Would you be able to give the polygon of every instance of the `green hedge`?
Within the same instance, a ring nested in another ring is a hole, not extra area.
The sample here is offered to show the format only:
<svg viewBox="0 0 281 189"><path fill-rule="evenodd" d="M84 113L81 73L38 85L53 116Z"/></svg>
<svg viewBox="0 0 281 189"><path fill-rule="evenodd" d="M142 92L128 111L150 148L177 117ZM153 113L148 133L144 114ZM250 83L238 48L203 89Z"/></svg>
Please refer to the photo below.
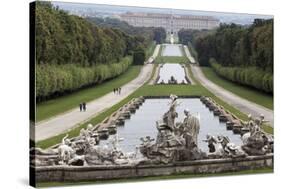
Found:
<svg viewBox="0 0 281 189"><path fill-rule="evenodd" d="M223 77L234 82L236 82L240 84L250 86L268 93L273 93L273 75L270 73L264 71L256 67L224 67L217 63L215 59L211 58L210 60L210 64L214 70L218 75Z"/></svg>
<svg viewBox="0 0 281 189"><path fill-rule="evenodd" d="M106 64L101 64L90 67L86 67L78 66L73 64L57 65L48 64L36 65L36 96L37 100L41 100L49 97L55 94L62 94L66 92L73 91L77 90L77 89L96 84L115 77L121 74L127 70L132 63L132 57L124 57L120 63Z"/></svg>
<svg viewBox="0 0 281 189"><path fill-rule="evenodd" d="M146 55L144 49L142 48L138 48L140 49L135 50L133 54L133 64L136 65L143 65L145 60Z"/></svg>

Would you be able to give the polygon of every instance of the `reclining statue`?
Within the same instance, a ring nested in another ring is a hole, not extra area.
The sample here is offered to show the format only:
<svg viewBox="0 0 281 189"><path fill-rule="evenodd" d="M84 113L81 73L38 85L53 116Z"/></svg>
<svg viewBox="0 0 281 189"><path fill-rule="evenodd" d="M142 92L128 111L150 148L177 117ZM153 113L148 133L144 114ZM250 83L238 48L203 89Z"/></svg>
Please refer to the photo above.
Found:
<svg viewBox="0 0 281 189"><path fill-rule="evenodd" d="M242 150L241 146L237 146L233 143L231 143L228 137L220 135L216 137L209 134L207 134L206 138L207 139L202 141L209 143L208 144L209 150L208 157L211 158L223 158L232 157L230 158L245 157L247 154Z"/></svg>

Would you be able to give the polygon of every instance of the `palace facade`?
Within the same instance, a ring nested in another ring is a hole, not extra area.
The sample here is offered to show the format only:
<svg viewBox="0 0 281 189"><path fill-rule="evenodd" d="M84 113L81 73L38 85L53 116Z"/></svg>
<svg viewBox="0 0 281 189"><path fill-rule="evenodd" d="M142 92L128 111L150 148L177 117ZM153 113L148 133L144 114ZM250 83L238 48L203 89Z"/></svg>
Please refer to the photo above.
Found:
<svg viewBox="0 0 281 189"><path fill-rule="evenodd" d="M128 13L121 14L120 17L121 20L124 21L133 26L142 27L161 27L165 28L166 32L169 34L177 34L178 31L183 28L186 29L195 29L199 30L206 29L208 30L213 29L219 26L219 20L214 18L214 17L209 16L205 16L183 15L166 14L146 13L136 13L126 12Z"/></svg>

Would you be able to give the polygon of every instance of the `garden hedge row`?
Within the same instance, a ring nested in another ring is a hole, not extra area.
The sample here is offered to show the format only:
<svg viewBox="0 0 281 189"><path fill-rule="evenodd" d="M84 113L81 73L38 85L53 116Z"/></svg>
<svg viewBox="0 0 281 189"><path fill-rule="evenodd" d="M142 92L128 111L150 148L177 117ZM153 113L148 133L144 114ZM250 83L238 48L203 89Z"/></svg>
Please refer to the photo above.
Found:
<svg viewBox="0 0 281 189"><path fill-rule="evenodd" d="M210 64L214 71L220 76L229 80L243 85L250 86L268 93L273 93L273 77L272 73L269 73L262 70L256 67L224 67L217 63L215 59L211 58L210 60Z"/></svg>
<svg viewBox="0 0 281 189"><path fill-rule="evenodd" d="M74 91L81 88L97 84L109 79L113 78L121 74L127 70L132 63L132 57L124 57L121 62L109 64L100 64L90 67L84 67L73 64L58 65L52 64L46 64L36 65L36 97L38 101L42 100L47 97L51 97L53 95L59 95L70 91Z"/></svg>

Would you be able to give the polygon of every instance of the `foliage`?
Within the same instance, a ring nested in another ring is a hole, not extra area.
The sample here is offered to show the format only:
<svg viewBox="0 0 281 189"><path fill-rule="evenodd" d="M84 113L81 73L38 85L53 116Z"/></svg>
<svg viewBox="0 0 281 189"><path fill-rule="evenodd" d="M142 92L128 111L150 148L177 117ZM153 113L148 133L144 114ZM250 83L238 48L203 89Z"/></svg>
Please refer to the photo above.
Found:
<svg viewBox="0 0 281 189"><path fill-rule="evenodd" d="M130 57L125 57L127 58L123 58L121 62L109 64L100 64L93 67L87 67L77 66L73 64L57 65L47 64L37 65L36 70L36 90L37 100L40 101L45 100L51 97L54 97L62 95L66 93L72 92L78 89L94 85L115 77L119 75L125 71L131 65L132 61Z"/></svg>
<svg viewBox="0 0 281 189"><path fill-rule="evenodd" d="M244 27L233 24L223 24L214 32L196 38L194 43L198 54L198 61L201 66L212 66L219 75L232 81L258 89L269 93L273 93L273 19L266 20L256 19L252 25L248 27ZM217 60L217 64L213 63ZM211 58L214 58L211 62Z"/></svg>
<svg viewBox="0 0 281 189"><path fill-rule="evenodd" d="M192 42L194 37L194 35L197 30L181 29L180 31L179 29L178 35L179 41L181 44L188 45L188 42Z"/></svg>
<svg viewBox="0 0 281 189"><path fill-rule="evenodd" d="M265 92L272 93L273 91L273 77L271 73L266 72L263 70L257 67L249 67L245 68L239 67L224 67L217 63L214 59L210 59L210 63L215 72L219 75L231 81L235 82L252 87L256 88Z"/></svg>
<svg viewBox="0 0 281 189"><path fill-rule="evenodd" d="M180 43L180 44L187 45L189 44L187 43L193 43L191 44L195 43L196 39L200 37L203 37L209 34L213 33L213 30L203 30L187 29L182 29L178 31L178 39Z"/></svg>
<svg viewBox="0 0 281 189"><path fill-rule="evenodd" d="M158 44L164 43L166 38L166 32L164 28L160 27L158 28L156 28L152 31L154 31L154 38L153 38L156 42Z"/></svg>
<svg viewBox="0 0 281 189"><path fill-rule="evenodd" d="M70 94L48 100L37 104L36 109L36 122L55 116L59 114L70 110L77 107L78 104L82 102L88 102L96 99L101 97L106 94L112 92L112 89L118 87L122 86L132 80L136 78L139 74L141 70L141 66L130 66L128 70L123 74L113 79L106 81L101 84L96 84L92 87L89 87L75 91Z"/></svg>
<svg viewBox="0 0 281 189"><path fill-rule="evenodd" d="M87 20L92 23L93 23L98 26L104 28L114 28L119 30L136 39L132 39L132 41L139 39L140 39L143 41L144 41L146 47L153 39L154 34L153 29L154 28L148 27L135 27L130 25L126 22L118 19L108 17L104 18L92 17L87 17L86 20Z"/></svg>
<svg viewBox="0 0 281 189"><path fill-rule="evenodd" d="M213 33L196 38L195 43L195 47L197 51L200 65L209 65L209 58L214 58L223 66L230 66L253 67L257 67L261 69L270 73L273 73L273 19L267 20L256 19L252 25L248 27L243 27L239 25L233 24L223 24Z"/></svg>
<svg viewBox="0 0 281 189"><path fill-rule="evenodd" d="M246 86L230 80L226 79L215 72L213 68L209 67L201 67L201 69L207 79L218 85L223 88L242 98L243 98L272 110L273 108L273 96L260 90L254 89L256 88Z"/></svg>
<svg viewBox="0 0 281 189"><path fill-rule="evenodd" d="M134 52L133 57L133 64L136 65L143 65L145 60L146 54L145 56L145 52L143 48L138 48L140 49L136 49Z"/></svg>
<svg viewBox="0 0 281 189"><path fill-rule="evenodd" d="M75 15L71 15L64 11L52 6L51 2L42 2L38 1L36 4L36 19L35 23L36 33L35 39L36 43L36 94L37 102L75 91L75 90L96 84L115 77L127 70L133 58L127 57L133 55L135 49L145 48L147 40L143 36L135 35L131 35L117 28L103 27L99 27L92 22ZM152 33L147 36L153 37Z"/></svg>

